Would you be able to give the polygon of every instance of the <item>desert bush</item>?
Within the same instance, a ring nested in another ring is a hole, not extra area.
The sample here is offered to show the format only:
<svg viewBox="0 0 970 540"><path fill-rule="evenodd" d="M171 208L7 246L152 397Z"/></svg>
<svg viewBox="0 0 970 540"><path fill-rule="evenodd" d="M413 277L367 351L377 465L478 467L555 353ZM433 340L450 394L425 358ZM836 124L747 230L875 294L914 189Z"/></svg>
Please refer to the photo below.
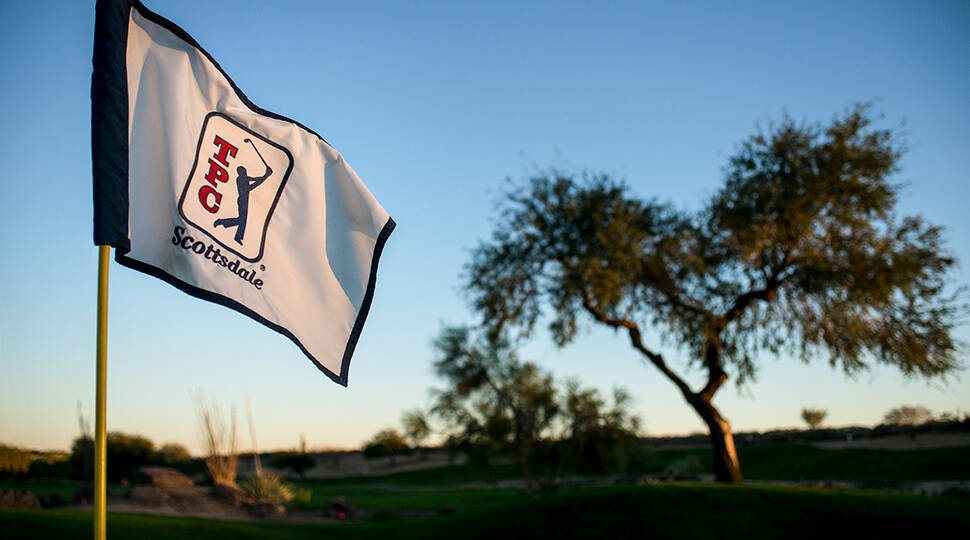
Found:
<svg viewBox="0 0 970 540"><path fill-rule="evenodd" d="M207 402L199 395L196 401L196 409L198 414L205 452L205 463L213 482L234 485L238 461L238 439L237 434L235 408L231 408L230 419L228 423L216 404Z"/></svg>
<svg viewBox="0 0 970 540"><path fill-rule="evenodd" d="M387 457L391 466L395 464L394 460L395 456L409 453L411 450L401 433L391 427L380 431L373 436L373 438L364 445L362 451L364 456L369 459Z"/></svg>
<svg viewBox="0 0 970 540"><path fill-rule="evenodd" d="M261 474L245 478L239 482L239 486L248 499L252 499L253 502L269 502L277 504L284 504L293 500L295 496L292 486L280 476L272 473L264 472Z"/></svg>
<svg viewBox="0 0 970 540"><path fill-rule="evenodd" d="M106 449L107 474L108 481L119 481L128 476L138 468L155 463L154 443L149 439L140 435L128 434L121 432L107 432ZM76 477L80 479L89 479L93 477L94 451L94 440L87 436L80 436L73 441L68 461L73 467Z"/></svg>
<svg viewBox="0 0 970 540"><path fill-rule="evenodd" d="M306 471L316 466L316 460L313 455L297 451L292 451L278 455L271 461L271 465L275 468L280 469L287 469L303 478Z"/></svg>
<svg viewBox="0 0 970 540"><path fill-rule="evenodd" d="M172 465L189 461L192 459L190 454L186 447L178 443L169 442L161 446L155 453L155 461L160 464L167 465Z"/></svg>
<svg viewBox="0 0 970 540"><path fill-rule="evenodd" d="M27 473L31 460L31 453L30 451L11 446L0 444L0 476L10 476Z"/></svg>

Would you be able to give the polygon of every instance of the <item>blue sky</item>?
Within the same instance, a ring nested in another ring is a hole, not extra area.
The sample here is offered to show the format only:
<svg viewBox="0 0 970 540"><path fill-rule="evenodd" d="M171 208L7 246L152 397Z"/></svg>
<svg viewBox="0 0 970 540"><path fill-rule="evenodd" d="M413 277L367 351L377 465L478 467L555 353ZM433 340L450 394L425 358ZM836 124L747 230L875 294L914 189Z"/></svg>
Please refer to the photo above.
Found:
<svg viewBox="0 0 970 540"><path fill-rule="evenodd" d="M385 248L374 303L352 364L349 389L332 384L285 338L234 312L189 297L158 280L112 264L110 294L108 428L199 447L192 395L200 390L227 408L251 396L260 448L294 447L303 432L310 446L354 447L382 427L397 424L401 410L427 405L432 376L430 341L444 324L474 321L459 291L461 269L475 243L490 233L493 203L505 179L553 165L604 171L627 180L635 193L694 210L721 184L721 169L739 141L785 109L798 119L825 120L854 102L874 100L886 126L904 126L908 148L895 180L906 183L899 212L919 213L946 227L949 246L962 262L954 285L970 284L970 4L965 2L661 3L269 2L148 0L147 6L183 27L204 46L257 105L308 124L340 151L399 225ZM0 2L1 99L5 106L0 188L0 442L45 448L66 448L77 433L76 402L90 415L94 396L94 337L97 251L91 240L89 91L94 2ZM850 380L820 361L807 365L788 358L764 358L758 381L739 392L732 385L715 400L736 430L797 426L802 406L827 407L831 425L876 423L891 406L920 403L936 411L970 410L970 379L964 371L945 381L908 381L889 368L878 368ZM703 429L674 388L638 358L621 336L594 327L560 351L541 333L522 354L563 377L574 376L605 391L619 384L631 390L648 434L685 433ZM679 366L677 349L665 346L666 357ZM966 325L957 334L970 341Z"/></svg>

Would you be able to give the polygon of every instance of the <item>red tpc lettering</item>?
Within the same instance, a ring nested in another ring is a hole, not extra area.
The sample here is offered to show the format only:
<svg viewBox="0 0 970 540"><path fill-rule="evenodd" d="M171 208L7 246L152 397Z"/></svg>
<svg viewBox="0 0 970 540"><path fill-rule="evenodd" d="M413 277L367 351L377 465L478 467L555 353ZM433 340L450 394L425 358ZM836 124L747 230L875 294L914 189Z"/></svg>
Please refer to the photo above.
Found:
<svg viewBox="0 0 970 540"><path fill-rule="evenodd" d="M227 171L212 159L210 157L208 161L209 165L209 172L204 177L212 186L216 187L216 180L224 183L228 181L229 177Z"/></svg>
<svg viewBox="0 0 970 540"><path fill-rule="evenodd" d="M216 135L213 143L219 146L219 151L213 155L223 166L228 167L229 165L227 158L227 156L235 157L238 149L222 138L220 136Z"/></svg>
<svg viewBox="0 0 970 540"><path fill-rule="evenodd" d="M219 205L221 201L222 195L209 185L202 185L198 193L199 199L203 207L210 213L216 213L219 209ZM214 204L210 205L209 202L209 195L214 196Z"/></svg>

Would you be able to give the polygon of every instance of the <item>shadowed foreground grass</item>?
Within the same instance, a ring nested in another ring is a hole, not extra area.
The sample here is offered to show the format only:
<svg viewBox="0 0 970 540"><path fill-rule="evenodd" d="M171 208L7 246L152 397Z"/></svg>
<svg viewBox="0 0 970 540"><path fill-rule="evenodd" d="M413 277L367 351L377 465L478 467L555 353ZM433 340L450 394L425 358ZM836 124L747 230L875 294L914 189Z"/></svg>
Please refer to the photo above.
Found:
<svg viewBox="0 0 970 540"><path fill-rule="evenodd" d="M574 488L536 501L509 490L484 490L495 497L479 507L461 495L471 490L454 491L459 513L419 519L329 525L223 521L109 513L108 538L153 538L186 540L197 538L273 538L290 539L313 538L508 538L531 537L582 538L596 537L705 538L817 538L821 535L849 535L898 537L947 530L966 530L970 523L970 500L914 496L858 490L833 490L753 485L727 486L703 484ZM0 510L0 536L7 538L61 538L88 537L91 532L91 513L79 511L26 511Z"/></svg>

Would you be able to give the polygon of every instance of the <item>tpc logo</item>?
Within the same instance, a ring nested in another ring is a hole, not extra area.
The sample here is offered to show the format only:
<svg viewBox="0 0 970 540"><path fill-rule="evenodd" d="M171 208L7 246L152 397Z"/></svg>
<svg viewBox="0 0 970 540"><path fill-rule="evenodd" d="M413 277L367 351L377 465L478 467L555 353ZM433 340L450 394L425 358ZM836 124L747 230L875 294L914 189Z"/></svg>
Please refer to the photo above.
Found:
<svg viewBox="0 0 970 540"><path fill-rule="evenodd" d="M292 156L287 149L255 133L222 114L215 112L208 114L204 122L193 167L180 199L178 208L181 215L186 221L209 236L223 247L247 261L255 262L262 258L267 226L293 166Z"/></svg>

